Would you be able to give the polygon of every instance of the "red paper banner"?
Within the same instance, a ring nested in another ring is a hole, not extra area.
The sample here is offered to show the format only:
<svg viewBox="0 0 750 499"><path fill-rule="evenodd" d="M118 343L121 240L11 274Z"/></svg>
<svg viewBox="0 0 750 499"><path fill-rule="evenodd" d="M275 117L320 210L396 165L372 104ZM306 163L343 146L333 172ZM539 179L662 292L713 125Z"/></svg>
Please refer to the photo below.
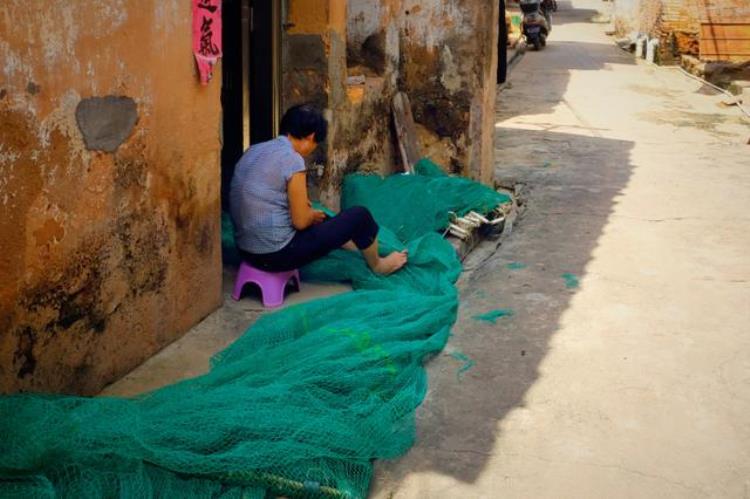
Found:
<svg viewBox="0 0 750 499"><path fill-rule="evenodd" d="M222 33L221 0L193 0L193 51L197 64L200 76L200 81L204 86L211 80L213 67L222 55Z"/></svg>

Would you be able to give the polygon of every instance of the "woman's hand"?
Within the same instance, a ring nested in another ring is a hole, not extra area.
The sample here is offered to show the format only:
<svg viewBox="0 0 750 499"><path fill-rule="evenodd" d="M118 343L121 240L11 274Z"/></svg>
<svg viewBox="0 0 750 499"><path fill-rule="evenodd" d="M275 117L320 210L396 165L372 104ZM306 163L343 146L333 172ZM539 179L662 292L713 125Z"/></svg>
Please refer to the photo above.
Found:
<svg viewBox="0 0 750 499"><path fill-rule="evenodd" d="M318 224L324 222L327 217L327 216L324 211L318 210L312 210L313 212L313 224Z"/></svg>

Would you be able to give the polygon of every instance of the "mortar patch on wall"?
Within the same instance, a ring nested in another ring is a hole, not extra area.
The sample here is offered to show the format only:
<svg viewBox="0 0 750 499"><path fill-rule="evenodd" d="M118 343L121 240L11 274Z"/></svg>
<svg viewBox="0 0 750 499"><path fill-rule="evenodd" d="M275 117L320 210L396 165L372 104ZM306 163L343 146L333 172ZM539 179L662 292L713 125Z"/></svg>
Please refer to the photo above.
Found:
<svg viewBox="0 0 750 499"><path fill-rule="evenodd" d="M451 92L455 92L461 89L463 82L449 46L446 44L443 48L441 55L442 71L440 78L441 82L446 89Z"/></svg>
<svg viewBox="0 0 750 499"><path fill-rule="evenodd" d="M354 46L348 42L347 45L347 66L351 68L362 66L371 72L375 75L383 75L385 71L386 57L386 37L384 33L378 32L368 36L360 46Z"/></svg>
<svg viewBox="0 0 750 499"><path fill-rule="evenodd" d="M326 73L328 68L328 60L323 40L320 35L306 35L288 35L287 38L286 60L284 61L288 69L294 70L299 69L309 69Z"/></svg>
<svg viewBox="0 0 750 499"><path fill-rule="evenodd" d="M104 97L93 97L81 100L76 109L76 120L83 137L87 149L108 152L114 152L125 141L132 131L138 119L137 106L133 99L125 96L106 96Z"/></svg>

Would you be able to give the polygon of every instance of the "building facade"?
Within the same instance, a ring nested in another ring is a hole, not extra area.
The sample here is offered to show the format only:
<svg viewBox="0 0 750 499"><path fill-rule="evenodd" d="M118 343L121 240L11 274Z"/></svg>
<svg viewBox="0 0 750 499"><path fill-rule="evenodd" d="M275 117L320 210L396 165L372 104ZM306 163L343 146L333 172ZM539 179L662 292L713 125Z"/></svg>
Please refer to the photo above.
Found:
<svg viewBox="0 0 750 499"><path fill-rule="evenodd" d="M399 169L390 111L391 99L397 90L410 95L423 149L449 171L489 182L492 173L498 2L482 0L288 0L276 3L232 0L223 3L243 14L236 27L225 26L224 59L219 62L208 85L201 85L192 53L192 2L180 0L51 0L41 12L21 0L7 0L0 11L0 338L0 392L37 391L94 394L168 344L222 304L222 266L220 245L222 186L231 176L233 162L264 122L256 116L266 113L273 122L264 133L271 135L282 110L299 102L315 101L327 110L331 132L318 160L325 167L312 183L324 201L336 208L342 176L355 170L388 174ZM247 56L248 42L266 51L273 57ZM257 20L266 3L274 7L268 14L272 27ZM228 75L237 75L242 88L233 90ZM267 77L267 85L247 76Z"/></svg>
<svg viewBox="0 0 750 499"><path fill-rule="evenodd" d="M125 373L186 331L221 304L221 263L219 210L220 84L200 86L191 52L191 4L178 0L50 1L40 10L21 0L4 1L0 18L0 308L0 392L47 391L90 394Z"/></svg>

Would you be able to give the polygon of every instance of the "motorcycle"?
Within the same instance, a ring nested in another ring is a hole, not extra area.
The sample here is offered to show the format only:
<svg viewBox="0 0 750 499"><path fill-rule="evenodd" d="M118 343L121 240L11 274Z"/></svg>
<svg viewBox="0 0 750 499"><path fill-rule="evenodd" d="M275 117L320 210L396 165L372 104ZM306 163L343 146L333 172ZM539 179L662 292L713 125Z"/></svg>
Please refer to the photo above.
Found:
<svg viewBox="0 0 750 499"><path fill-rule="evenodd" d="M545 7L546 2L543 0L520 0L519 5L524 15L522 23L522 31L527 41L527 43L533 45L536 50L539 50L546 45L546 40L551 30L551 21L548 10Z"/></svg>

